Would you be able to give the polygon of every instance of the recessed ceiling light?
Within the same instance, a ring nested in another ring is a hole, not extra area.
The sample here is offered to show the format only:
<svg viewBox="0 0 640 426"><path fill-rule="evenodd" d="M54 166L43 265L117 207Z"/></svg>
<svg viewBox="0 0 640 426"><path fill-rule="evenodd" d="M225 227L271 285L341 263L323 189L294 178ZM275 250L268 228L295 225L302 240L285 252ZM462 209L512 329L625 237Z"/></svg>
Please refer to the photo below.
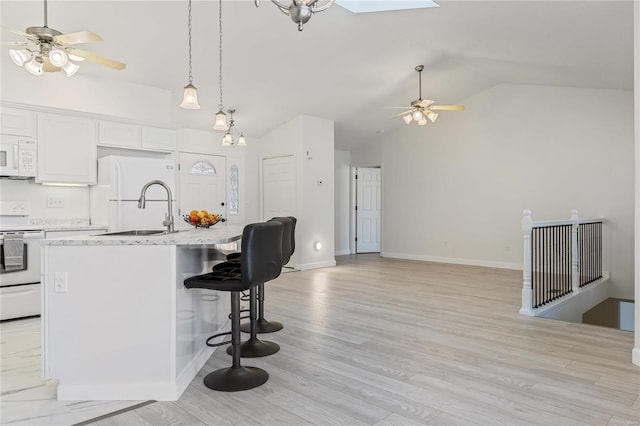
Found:
<svg viewBox="0 0 640 426"><path fill-rule="evenodd" d="M402 0L382 1L360 0L336 0L336 4L337 4L354 13L364 13L385 11L400 10L424 8L439 7L439 6L436 2L429 0Z"/></svg>

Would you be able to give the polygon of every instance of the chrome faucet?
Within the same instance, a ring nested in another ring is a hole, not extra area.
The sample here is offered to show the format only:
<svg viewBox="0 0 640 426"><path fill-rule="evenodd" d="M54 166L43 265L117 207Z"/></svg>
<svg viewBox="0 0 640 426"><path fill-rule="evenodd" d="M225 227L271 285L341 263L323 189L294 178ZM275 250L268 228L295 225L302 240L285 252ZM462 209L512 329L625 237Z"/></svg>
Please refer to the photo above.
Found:
<svg viewBox="0 0 640 426"><path fill-rule="evenodd" d="M170 233L174 232L174 219L172 213L172 196L171 191L169 187L165 182L158 180L154 180L149 182L144 185L141 191L141 195L138 201L138 208L144 209L146 205L146 201L145 194L148 188L153 185L160 185L166 190L168 199L167 202L168 210L164 220L162 224L167 227L167 232Z"/></svg>

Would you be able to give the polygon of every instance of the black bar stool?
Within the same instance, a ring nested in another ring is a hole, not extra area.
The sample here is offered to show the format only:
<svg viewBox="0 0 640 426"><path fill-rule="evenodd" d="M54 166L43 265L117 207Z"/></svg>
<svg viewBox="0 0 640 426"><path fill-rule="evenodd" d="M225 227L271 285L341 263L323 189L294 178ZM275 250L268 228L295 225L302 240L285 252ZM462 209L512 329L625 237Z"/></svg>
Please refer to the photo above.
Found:
<svg viewBox="0 0 640 426"><path fill-rule="evenodd" d="M267 222L279 222L284 225L282 243L282 266L284 267L289 261L295 250L295 230L297 219L292 216L287 217L274 217ZM264 308L265 290L264 283L257 285L258 301L258 317L255 323L255 333L268 333L281 330L283 327L282 323L266 320L264 314ZM252 323L250 322L241 325L242 332L251 332Z"/></svg>
<svg viewBox="0 0 640 426"><path fill-rule="evenodd" d="M233 360L232 367L220 369L208 374L203 381L206 387L216 390L230 392L250 389L264 384L268 379L268 372L259 368L241 366L240 357L241 334L240 329L240 292L249 289L254 289L259 284L276 278L280 275L282 263L281 244L283 228L281 223L267 223L248 224L243 231L240 267L239 271L217 271L188 278L184 282L185 287L224 291L229 291L231 295L231 332L219 333L207 339L207 346L219 346L230 343ZM231 341L214 344L209 342L214 338L231 333Z"/></svg>

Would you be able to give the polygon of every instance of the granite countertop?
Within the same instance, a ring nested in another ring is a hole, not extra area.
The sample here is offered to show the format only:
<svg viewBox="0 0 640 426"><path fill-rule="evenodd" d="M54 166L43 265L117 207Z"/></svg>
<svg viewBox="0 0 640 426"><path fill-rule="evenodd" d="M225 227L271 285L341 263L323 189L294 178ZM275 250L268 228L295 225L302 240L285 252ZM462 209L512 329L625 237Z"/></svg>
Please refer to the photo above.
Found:
<svg viewBox="0 0 640 426"><path fill-rule="evenodd" d="M2 223L0 227L3 231L48 231L68 231L103 230L107 229L107 225L95 225L89 224L89 219L67 219L63 220L39 219L30 219L28 223L23 224L15 223L8 224Z"/></svg>
<svg viewBox="0 0 640 426"><path fill-rule="evenodd" d="M230 243L239 240L242 235L243 227L239 226L225 226L215 227L216 226L206 229L195 229L180 231L169 234L161 234L145 236L99 235L84 235L47 239L42 241L42 245L55 246L65 246L92 245L108 246L129 245L210 245Z"/></svg>

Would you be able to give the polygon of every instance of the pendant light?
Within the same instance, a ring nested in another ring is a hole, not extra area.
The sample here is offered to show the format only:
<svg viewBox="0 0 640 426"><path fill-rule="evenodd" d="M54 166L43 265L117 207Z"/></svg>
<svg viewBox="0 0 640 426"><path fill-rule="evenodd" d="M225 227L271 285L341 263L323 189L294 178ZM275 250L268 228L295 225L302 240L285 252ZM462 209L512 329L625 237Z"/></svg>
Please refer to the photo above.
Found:
<svg viewBox="0 0 640 426"><path fill-rule="evenodd" d="M192 4L191 0L188 0L188 47L189 69L189 83L184 87L183 100L179 107L186 109L200 109L196 87L192 83L193 79L192 72Z"/></svg>
<svg viewBox="0 0 640 426"><path fill-rule="evenodd" d="M238 138L237 143L234 139L234 133L235 121L232 115L237 111L234 109L229 109L228 111L230 119L229 122L229 126L224 135L222 139L221 147L228 147L234 145L245 147L247 146L245 137L242 132Z"/></svg>
<svg viewBox="0 0 640 426"><path fill-rule="evenodd" d="M222 0L219 0L219 91L220 101L218 106L219 110L215 116L215 121L213 127L216 130L228 130L229 126L228 126L226 114L224 112L223 100L222 83Z"/></svg>

